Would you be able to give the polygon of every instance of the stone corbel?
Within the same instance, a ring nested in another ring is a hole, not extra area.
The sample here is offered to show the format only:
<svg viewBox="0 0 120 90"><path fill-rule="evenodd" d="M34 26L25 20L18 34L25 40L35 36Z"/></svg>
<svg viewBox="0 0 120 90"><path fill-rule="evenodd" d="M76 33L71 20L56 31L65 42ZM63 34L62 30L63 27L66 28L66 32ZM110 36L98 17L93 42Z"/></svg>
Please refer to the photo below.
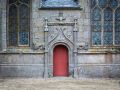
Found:
<svg viewBox="0 0 120 90"><path fill-rule="evenodd" d="M83 42L78 45L78 50L88 50L89 48L89 46L87 42Z"/></svg>
<svg viewBox="0 0 120 90"><path fill-rule="evenodd" d="M38 44L33 42L32 45L32 49L35 50L44 50L45 48L46 47L42 44L38 45Z"/></svg>

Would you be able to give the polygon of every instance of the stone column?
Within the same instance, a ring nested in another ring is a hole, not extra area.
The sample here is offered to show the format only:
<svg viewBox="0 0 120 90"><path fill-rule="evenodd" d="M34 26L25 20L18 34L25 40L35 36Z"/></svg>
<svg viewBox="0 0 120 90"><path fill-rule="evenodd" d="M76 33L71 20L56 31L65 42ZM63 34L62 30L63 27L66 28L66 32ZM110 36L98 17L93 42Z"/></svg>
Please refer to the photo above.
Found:
<svg viewBox="0 0 120 90"><path fill-rule="evenodd" d="M78 33L77 24L77 19L74 19L74 24L75 22L73 34L74 40L74 53L73 51L74 55L74 78L77 78L78 77L77 68L77 31Z"/></svg>
<svg viewBox="0 0 120 90"><path fill-rule="evenodd" d="M44 78L48 78L48 20L49 19L45 18L45 23L44 36L45 49L45 53L44 51L45 54L45 58L44 67Z"/></svg>

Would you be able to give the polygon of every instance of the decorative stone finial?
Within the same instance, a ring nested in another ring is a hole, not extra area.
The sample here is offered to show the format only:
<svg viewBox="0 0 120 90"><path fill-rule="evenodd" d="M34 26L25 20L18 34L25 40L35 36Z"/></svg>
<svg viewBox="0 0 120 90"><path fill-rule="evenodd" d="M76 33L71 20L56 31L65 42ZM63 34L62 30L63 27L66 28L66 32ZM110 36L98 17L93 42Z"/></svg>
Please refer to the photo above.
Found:
<svg viewBox="0 0 120 90"><path fill-rule="evenodd" d="M59 12L59 14L57 18L55 19L61 22L67 19L65 17L64 19L63 12Z"/></svg>

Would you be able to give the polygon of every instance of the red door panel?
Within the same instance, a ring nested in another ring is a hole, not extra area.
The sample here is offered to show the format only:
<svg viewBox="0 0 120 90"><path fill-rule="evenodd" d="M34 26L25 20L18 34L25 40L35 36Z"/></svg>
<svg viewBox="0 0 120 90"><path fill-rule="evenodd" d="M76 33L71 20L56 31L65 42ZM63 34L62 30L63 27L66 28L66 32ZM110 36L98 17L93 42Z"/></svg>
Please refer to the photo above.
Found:
<svg viewBox="0 0 120 90"><path fill-rule="evenodd" d="M68 51L67 47L62 45L59 45L55 47L53 53L53 76L68 76L68 71L69 73L68 66Z"/></svg>

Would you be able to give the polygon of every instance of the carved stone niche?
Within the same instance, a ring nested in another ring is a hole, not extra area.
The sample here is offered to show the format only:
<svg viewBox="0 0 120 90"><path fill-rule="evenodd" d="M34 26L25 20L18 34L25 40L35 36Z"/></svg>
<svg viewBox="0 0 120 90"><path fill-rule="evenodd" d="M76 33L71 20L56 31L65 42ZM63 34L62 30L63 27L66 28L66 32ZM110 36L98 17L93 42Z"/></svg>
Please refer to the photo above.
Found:
<svg viewBox="0 0 120 90"><path fill-rule="evenodd" d="M42 0L40 3L40 9L81 9L80 6L80 4L78 0Z"/></svg>

